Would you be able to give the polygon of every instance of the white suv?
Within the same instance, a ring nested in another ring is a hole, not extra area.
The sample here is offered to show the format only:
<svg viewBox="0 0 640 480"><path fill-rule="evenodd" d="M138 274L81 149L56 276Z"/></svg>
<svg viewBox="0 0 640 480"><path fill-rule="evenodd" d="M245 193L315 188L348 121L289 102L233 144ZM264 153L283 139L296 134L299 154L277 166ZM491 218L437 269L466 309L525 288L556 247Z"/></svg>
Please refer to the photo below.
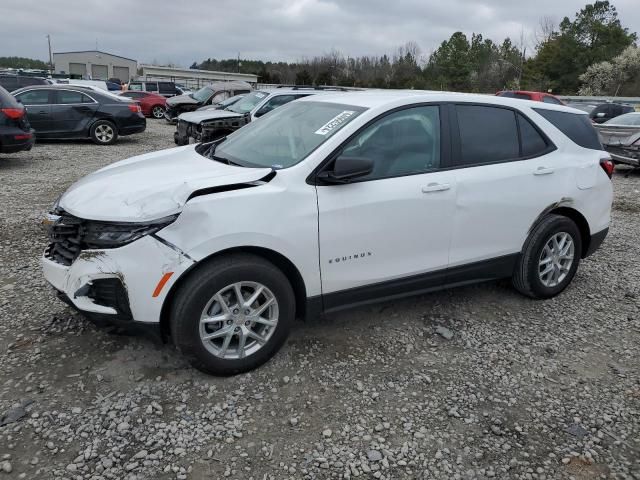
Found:
<svg viewBox="0 0 640 480"><path fill-rule="evenodd" d="M612 198L612 162L601 146L586 113L565 107L497 97L441 93L383 91L318 95L287 104L216 143L186 146L139 156L106 167L77 182L58 200L50 217L51 242L42 259L44 275L66 301L90 317L115 323L159 327L199 369L216 374L231 374L252 369L268 360L284 342L295 319L367 303L479 281L510 277L518 290L532 298L549 298L563 291L574 277L580 261L600 246L608 231Z"/></svg>

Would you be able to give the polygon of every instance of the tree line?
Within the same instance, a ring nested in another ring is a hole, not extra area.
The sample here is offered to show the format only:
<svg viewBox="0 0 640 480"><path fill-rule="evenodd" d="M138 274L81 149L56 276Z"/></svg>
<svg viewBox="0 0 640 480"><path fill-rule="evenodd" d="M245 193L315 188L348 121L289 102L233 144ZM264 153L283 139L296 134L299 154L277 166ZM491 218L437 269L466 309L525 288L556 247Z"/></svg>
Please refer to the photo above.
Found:
<svg viewBox="0 0 640 480"><path fill-rule="evenodd" d="M634 75L634 68L628 69L624 81L620 82L613 67L605 66L595 70L593 66L606 62L615 66L614 60L626 51L626 55L619 59L620 63L631 57L635 58L637 34L624 27L614 6L607 0L599 0L578 11L572 19L565 17L557 26L547 17L541 19L535 38L535 45L528 56L524 34L516 43L508 37L499 43L474 32L469 39L463 32L456 32L428 55L423 55L417 42L408 42L390 55L351 57L334 50L322 55L292 63L241 59L218 60L210 58L190 66L199 69L258 74L260 83L311 85L333 85L375 88L407 88L489 93L502 89L523 89L554 92L560 94L594 93L603 94L615 89L618 95L640 95L640 74ZM599 83L593 89L591 77L596 77Z"/></svg>

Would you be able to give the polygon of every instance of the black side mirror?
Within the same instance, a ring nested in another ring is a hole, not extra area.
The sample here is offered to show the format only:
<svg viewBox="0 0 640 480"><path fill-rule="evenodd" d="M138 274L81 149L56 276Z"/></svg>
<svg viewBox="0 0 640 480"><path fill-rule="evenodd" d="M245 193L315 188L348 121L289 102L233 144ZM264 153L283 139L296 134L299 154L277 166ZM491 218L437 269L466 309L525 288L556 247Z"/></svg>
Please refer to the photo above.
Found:
<svg viewBox="0 0 640 480"><path fill-rule="evenodd" d="M339 156L334 162L332 170L326 170L319 173L318 178L323 182L329 184L343 184L348 183L355 179L368 175L373 171L374 163L371 159L360 157Z"/></svg>

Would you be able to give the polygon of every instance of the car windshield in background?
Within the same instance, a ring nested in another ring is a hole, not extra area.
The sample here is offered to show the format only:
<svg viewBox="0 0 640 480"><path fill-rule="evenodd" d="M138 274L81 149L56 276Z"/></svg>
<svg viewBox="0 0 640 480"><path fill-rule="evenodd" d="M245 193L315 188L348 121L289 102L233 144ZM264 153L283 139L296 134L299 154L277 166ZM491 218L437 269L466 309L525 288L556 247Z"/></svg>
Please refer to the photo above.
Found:
<svg viewBox="0 0 640 480"><path fill-rule="evenodd" d="M203 87L203 88L194 93L190 94L192 98L199 102L204 102L208 100L213 94L214 93L211 88L207 87Z"/></svg>
<svg viewBox="0 0 640 480"><path fill-rule="evenodd" d="M640 113L629 113L613 118L604 123L607 124L612 125L631 126L640 126Z"/></svg>
<svg viewBox="0 0 640 480"><path fill-rule="evenodd" d="M244 114L250 112L254 108L264 99L268 96L268 93L259 91L257 91L247 95L242 99L236 103L226 108L226 110L238 113Z"/></svg>
<svg viewBox="0 0 640 480"><path fill-rule="evenodd" d="M293 102L270 112L268 121L253 121L229 137L215 149L215 157L240 165L250 167L269 167L277 169L290 167L300 162L342 128L352 121L366 109L349 105L319 102Z"/></svg>

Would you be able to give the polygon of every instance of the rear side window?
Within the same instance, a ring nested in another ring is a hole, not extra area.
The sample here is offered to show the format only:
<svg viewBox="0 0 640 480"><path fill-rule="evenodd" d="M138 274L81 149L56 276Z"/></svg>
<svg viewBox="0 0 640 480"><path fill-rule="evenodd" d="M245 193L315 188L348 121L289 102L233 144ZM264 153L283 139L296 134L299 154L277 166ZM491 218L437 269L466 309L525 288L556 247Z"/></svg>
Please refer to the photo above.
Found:
<svg viewBox="0 0 640 480"><path fill-rule="evenodd" d="M520 131L521 147L521 155L524 157L531 157L543 154L549 147L549 145L545 139L537 129L533 126L531 122L522 115L518 113L518 123Z"/></svg>
<svg viewBox="0 0 640 480"><path fill-rule="evenodd" d="M146 82L145 85L145 90L148 92L157 92L158 90L158 83L156 82Z"/></svg>
<svg viewBox="0 0 640 480"><path fill-rule="evenodd" d="M498 96L509 98L514 98L518 99L531 100L531 99L530 95L524 93L514 92L501 92Z"/></svg>
<svg viewBox="0 0 640 480"><path fill-rule="evenodd" d="M457 166L490 163L519 158L520 151L517 125L515 112L507 109L487 106L475 106L457 105L456 109L460 134L460 145L461 153Z"/></svg>
<svg viewBox="0 0 640 480"><path fill-rule="evenodd" d="M23 105L40 105L49 104L50 90L40 89L38 90L33 90L21 93L17 95L17 97Z"/></svg>
<svg viewBox="0 0 640 480"><path fill-rule="evenodd" d="M0 76L0 85L10 92L17 89L18 87L18 80L16 76Z"/></svg>
<svg viewBox="0 0 640 480"><path fill-rule="evenodd" d="M61 90L57 92L58 96L57 104L74 104L93 103L93 101L86 95L80 92L72 91Z"/></svg>
<svg viewBox="0 0 640 480"><path fill-rule="evenodd" d="M554 104L558 105L562 105L562 102L561 102L552 96L547 95L543 96L543 102L546 103Z"/></svg>
<svg viewBox="0 0 640 480"><path fill-rule="evenodd" d="M598 134L587 115L577 114L566 112L541 109L533 109L542 116L578 145L585 148L597 150L602 150L602 146L599 139Z"/></svg>
<svg viewBox="0 0 640 480"><path fill-rule="evenodd" d="M41 85L46 83L45 81L39 78L29 77L20 77L19 80L20 85L23 86Z"/></svg>
<svg viewBox="0 0 640 480"><path fill-rule="evenodd" d="M164 94L175 94L176 92L175 86L173 83L169 82L158 82L159 93Z"/></svg>

